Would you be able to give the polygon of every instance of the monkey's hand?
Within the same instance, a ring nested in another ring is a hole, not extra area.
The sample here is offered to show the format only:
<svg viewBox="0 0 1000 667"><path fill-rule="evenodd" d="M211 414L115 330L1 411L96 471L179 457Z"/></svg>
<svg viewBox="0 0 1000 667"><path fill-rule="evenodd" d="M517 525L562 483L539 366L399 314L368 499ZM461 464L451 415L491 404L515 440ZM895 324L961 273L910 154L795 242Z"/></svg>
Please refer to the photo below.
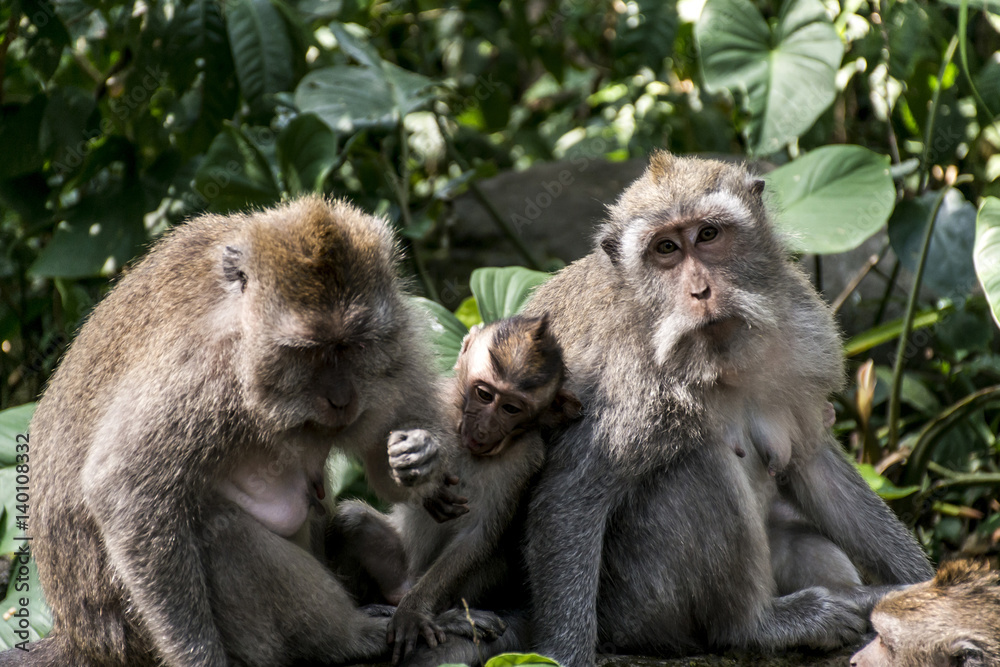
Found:
<svg viewBox="0 0 1000 667"><path fill-rule="evenodd" d="M434 494L424 499L423 504L426 511L440 524L463 515L469 512L467 497L459 496L447 487L457 485L460 478L451 474L446 474Z"/></svg>
<svg viewBox="0 0 1000 667"><path fill-rule="evenodd" d="M387 642L393 645L392 663L397 666L404 657L415 649L419 637L423 636L429 647L433 648L447 640L447 636L444 630L435 623L433 614L407 602L405 598L388 623Z"/></svg>
<svg viewBox="0 0 1000 667"><path fill-rule="evenodd" d="M406 487L412 487L424 484L432 479L438 471L440 463L440 444L430 432L422 429L391 431L388 443L389 464L392 477L397 484Z"/></svg>
<svg viewBox="0 0 1000 667"><path fill-rule="evenodd" d="M811 632L807 632L808 638L804 643L818 649L831 650L856 642L867 632L869 624L868 615L863 607L850 597L835 593L823 587L812 587L785 596L784 600L794 600L798 619L811 619Z"/></svg>

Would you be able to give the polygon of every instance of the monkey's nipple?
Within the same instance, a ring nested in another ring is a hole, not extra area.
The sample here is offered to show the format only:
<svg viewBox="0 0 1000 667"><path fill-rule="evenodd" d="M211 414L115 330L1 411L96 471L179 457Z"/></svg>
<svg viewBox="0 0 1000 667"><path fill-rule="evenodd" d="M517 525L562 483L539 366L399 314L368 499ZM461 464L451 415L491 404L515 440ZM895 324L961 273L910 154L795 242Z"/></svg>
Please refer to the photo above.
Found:
<svg viewBox="0 0 1000 667"><path fill-rule="evenodd" d="M321 500L325 499L325 489L323 485L322 480L314 482L314 488L317 499Z"/></svg>

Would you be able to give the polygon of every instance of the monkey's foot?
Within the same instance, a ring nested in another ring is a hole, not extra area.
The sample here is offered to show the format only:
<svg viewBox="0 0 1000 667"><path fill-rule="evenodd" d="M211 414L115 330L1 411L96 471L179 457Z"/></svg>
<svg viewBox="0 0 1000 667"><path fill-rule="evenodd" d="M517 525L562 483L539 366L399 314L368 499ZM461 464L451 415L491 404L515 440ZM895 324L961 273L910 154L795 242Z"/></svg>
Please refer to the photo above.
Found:
<svg viewBox="0 0 1000 667"><path fill-rule="evenodd" d="M469 609L467 614L466 609L454 608L439 614L435 620L438 626L449 635L464 637L470 639L477 638L484 641L493 641L503 634L507 627L507 623L498 615L490 611L473 609Z"/></svg>
<svg viewBox="0 0 1000 667"><path fill-rule="evenodd" d="M393 479L402 486L412 487L430 481L438 470L440 455L440 445L431 433L422 429L399 430L391 433L388 442L389 463Z"/></svg>

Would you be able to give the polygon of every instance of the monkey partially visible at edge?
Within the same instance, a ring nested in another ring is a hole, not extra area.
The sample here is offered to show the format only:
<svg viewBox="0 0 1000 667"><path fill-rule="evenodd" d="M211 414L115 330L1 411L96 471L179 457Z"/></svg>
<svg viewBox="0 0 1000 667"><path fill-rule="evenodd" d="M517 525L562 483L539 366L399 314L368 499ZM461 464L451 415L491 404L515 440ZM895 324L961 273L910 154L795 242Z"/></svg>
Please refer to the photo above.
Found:
<svg viewBox="0 0 1000 667"><path fill-rule="evenodd" d="M378 660L386 655L387 609L359 609L337 579L307 552L310 509L322 494L323 465L332 446L362 458L371 487L391 502L442 493L442 402L420 326L398 275L399 251L388 224L343 203L311 197L250 215L205 215L173 229L122 279L92 313L53 376L31 424L36 506L34 551L55 626L50 637L1 657L16 664L91 666L275 666L306 660L319 664ZM470 632L463 612L435 619L450 632ZM478 631L488 637L502 626L480 617ZM407 430L390 438L390 428Z"/></svg>

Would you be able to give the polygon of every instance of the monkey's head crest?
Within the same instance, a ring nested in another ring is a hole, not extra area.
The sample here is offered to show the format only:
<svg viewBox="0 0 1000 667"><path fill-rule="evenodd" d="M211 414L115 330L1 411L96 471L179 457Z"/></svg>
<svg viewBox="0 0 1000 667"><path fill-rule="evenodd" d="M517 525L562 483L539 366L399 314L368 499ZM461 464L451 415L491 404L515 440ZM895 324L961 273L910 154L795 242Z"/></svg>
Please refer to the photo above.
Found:
<svg viewBox="0 0 1000 667"><path fill-rule="evenodd" d="M639 226L651 229L672 222L701 218L722 217L741 226L755 228L755 234L767 246L773 246L774 233L768 219L763 200L764 182L740 163L694 157L677 156L665 150L657 150L652 154L647 168L643 175L629 186L608 210L608 218L597 234L597 243L615 265L619 265L626 250L625 236Z"/></svg>

